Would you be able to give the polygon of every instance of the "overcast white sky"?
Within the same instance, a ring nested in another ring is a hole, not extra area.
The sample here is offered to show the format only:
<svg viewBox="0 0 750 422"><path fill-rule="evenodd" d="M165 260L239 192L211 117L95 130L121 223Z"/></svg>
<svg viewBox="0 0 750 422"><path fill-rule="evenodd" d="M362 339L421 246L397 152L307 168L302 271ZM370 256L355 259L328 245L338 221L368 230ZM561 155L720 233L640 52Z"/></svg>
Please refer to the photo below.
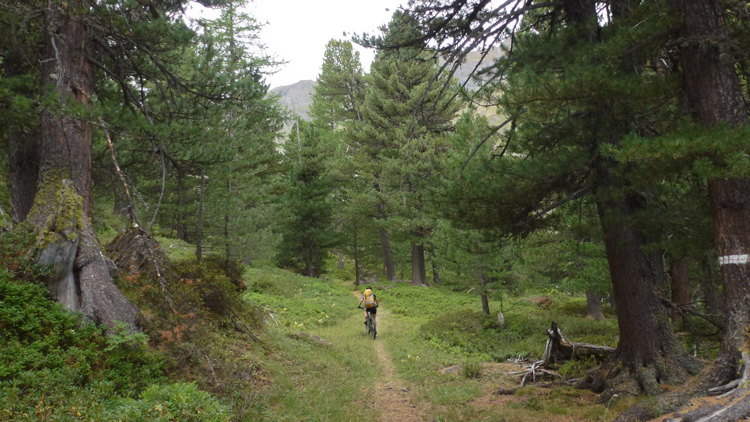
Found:
<svg viewBox="0 0 750 422"><path fill-rule="evenodd" d="M353 33L376 33L378 27L389 22L393 13L405 0L254 0L248 13L261 23L267 23L261 36L267 47L267 52L288 63L276 74L268 76L267 80L272 88L292 84L301 80L315 80L319 74L327 42L332 39L350 39ZM368 71L374 54L354 44L359 51L364 70Z"/></svg>

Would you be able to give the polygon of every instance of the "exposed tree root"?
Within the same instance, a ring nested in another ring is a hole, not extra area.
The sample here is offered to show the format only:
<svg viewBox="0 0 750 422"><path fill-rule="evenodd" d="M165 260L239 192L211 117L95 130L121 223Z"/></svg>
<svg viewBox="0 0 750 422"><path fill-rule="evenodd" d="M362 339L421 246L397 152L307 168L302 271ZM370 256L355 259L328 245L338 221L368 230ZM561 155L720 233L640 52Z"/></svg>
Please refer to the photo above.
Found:
<svg viewBox="0 0 750 422"><path fill-rule="evenodd" d="M603 393L603 400L607 401L613 397L626 395L633 396L645 394L652 396L658 396L662 394L662 385L674 385L682 383L688 379L689 373L695 370L695 363L691 361L686 361L679 356L675 357L664 357L647 365L624 362L616 352L609 360L586 374L577 387L591 390L598 393ZM643 420L655 417L656 409L645 405L641 408L632 408L632 414L621 416L617 421Z"/></svg>
<svg viewBox="0 0 750 422"><path fill-rule="evenodd" d="M508 375L523 375L521 381L521 387L523 387L527 381L536 382L538 376L541 380L542 377L547 376L563 378L561 375L554 371L544 368L544 360L539 360L532 363L526 370L520 371L509 372Z"/></svg>
<svg viewBox="0 0 750 422"><path fill-rule="evenodd" d="M37 263L50 266L52 270L46 281L48 289L53 299L60 303L68 309L81 312L86 318L113 328L118 321L124 323L132 332L137 330L138 309L128 301L113 281L111 263L104 257L89 218L82 214L82 198L75 189L72 181L65 179L56 187L50 187L39 192L28 220L38 229L39 235L34 252Z"/></svg>
<svg viewBox="0 0 750 422"><path fill-rule="evenodd" d="M129 275L142 273L157 278L163 294L164 305L173 312L177 312L168 293L168 286L175 277L169 267L168 258L156 240L146 231L139 226L135 226L127 229L113 240L107 247L106 251L119 270Z"/></svg>
<svg viewBox="0 0 750 422"><path fill-rule="evenodd" d="M674 417L664 420L675 422L705 422L736 421L750 416L750 370L746 367L741 378L724 385L712 388L711 385L715 383L715 376L716 370L715 366L710 367L681 387L663 395L648 403L642 402L625 411L615 421L619 422L632 421L643 421L676 411ZM718 399L725 401L697 409L681 415L678 410L690 405L693 399L712 394L721 394ZM744 362L750 362L750 353L742 352Z"/></svg>
<svg viewBox="0 0 750 422"><path fill-rule="evenodd" d="M595 357L598 358L605 358L612 354L615 349L610 347L583 343L579 343L571 342L562 335L556 322L551 322L551 328L546 331L548 337L542 359L531 363L525 370L507 373L510 375L522 375L521 380L521 388L528 382L537 382L537 378L541 379L546 377L559 378L560 382L572 385L572 380L565 381L562 376L553 370L554 363L555 364L579 358Z"/></svg>

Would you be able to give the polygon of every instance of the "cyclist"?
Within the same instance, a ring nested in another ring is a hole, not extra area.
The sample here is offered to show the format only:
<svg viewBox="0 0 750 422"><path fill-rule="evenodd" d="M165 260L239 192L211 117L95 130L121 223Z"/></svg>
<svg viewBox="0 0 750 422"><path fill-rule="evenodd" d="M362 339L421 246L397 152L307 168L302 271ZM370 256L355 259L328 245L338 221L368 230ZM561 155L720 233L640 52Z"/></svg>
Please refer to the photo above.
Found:
<svg viewBox="0 0 750 422"><path fill-rule="evenodd" d="M365 290L362 298L357 307L361 307L363 301L365 305L365 326L367 323L367 313L371 313L370 314L373 320L374 325L376 325L376 318L377 308L379 304L371 286L368 286Z"/></svg>

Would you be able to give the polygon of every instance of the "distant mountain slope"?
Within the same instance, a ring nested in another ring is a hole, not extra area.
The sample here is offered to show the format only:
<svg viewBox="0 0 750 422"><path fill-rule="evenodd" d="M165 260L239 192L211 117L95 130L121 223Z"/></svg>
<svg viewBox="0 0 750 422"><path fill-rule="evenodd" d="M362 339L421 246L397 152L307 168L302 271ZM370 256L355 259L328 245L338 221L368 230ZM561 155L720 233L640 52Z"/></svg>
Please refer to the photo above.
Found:
<svg viewBox="0 0 750 422"><path fill-rule="evenodd" d="M304 119L308 119L308 112L312 102L312 95L314 91L315 82L311 80L305 80L286 86L276 87L270 90L270 94L278 95L280 104L285 107L290 111Z"/></svg>

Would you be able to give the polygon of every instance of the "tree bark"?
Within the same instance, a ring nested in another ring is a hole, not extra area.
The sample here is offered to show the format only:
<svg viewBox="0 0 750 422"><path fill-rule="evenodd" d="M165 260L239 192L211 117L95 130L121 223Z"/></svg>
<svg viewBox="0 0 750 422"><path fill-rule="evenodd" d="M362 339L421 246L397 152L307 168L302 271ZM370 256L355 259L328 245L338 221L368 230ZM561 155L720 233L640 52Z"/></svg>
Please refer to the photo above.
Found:
<svg viewBox="0 0 750 422"><path fill-rule="evenodd" d="M673 304L680 306L689 306L691 302L690 283L688 271L688 261L686 257L681 257L671 263L669 272L671 281L671 300ZM681 320L683 316L679 309L673 308L671 314L672 323L675 324Z"/></svg>
<svg viewBox="0 0 750 422"><path fill-rule="evenodd" d="M390 236L388 232L385 228L381 228L380 231L381 249L383 258L384 270L386 277L388 281L396 281L396 273L395 266L392 253L391 245Z"/></svg>
<svg viewBox="0 0 750 422"><path fill-rule="evenodd" d="M714 266L715 258L713 253L707 255L701 261L701 268L702 280L700 283L700 290L705 310L710 315L716 316L725 314L722 307L722 301L718 291L718 286L720 279L720 274L714 270Z"/></svg>
<svg viewBox="0 0 750 422"><path fill-rule="evenodd" d="M109 265L103 255L91 223L91 164L92 132L90 124L69 114L66 109L72 103L79 107L90 108L90 97L92 90L90 66L86 58L89 36L79 17L74 15L75 11L87 8L85 0L71 1L49 0L45 13L44 56L42 62L42 84L46 94L58 98L58 108L42 110L41 117L40 161L38 190L28 220L39 229L40 235L36 250L37 263L54 266L53 274L46 280L51 296L69 309L80 310L88 319L111 326L117 321L123 321L131 330L135 330L138 311L122 294L113 282Z"/></svg>
<svg viewBox="0 0 750 422"><path fill-rule="evenodd" d="M39 167L39 140L40 131L38 118L28 121L20 119L6 119L6 138L8 146L8 171L11 199L11 208L10 213L13 220L17 222L24 222L33 204L34 198L36 192ZM4 60L0 64L0 71L5 79L34 73L35 69L30 64L27 56L29 52L24 50L25 45L19 45L18 47L5 45L4 47L11 47L3 51ZM30 98L34 98L38 93L38 87L33 87L29 84L17 88L13 91Z"/></svg>
<svg viewBox="0 0 750 422"><path fill-rule="evenodd" d="M9 157L9 173L11 196L11 214L14 221L21 222L25 221L27 216L33 205L36 190L39 167L38 144L38 131L34 130L31 134L24 135L21 128L10 126L6 133Z"/></svg>
<svg viewBox="0 0 750 422"><path fill-rule="evenodd" d="M412 260L412 285L427 285L426 269L424 249L423 245L412 242L411 246Z"/></svg>
<svg viewBox="0 0 750 422"><path fill-rule="evenodd" d="M750 179L741 179L719 180L714 179L709 182L709 191L713 207L716 243L720 260L725 309L727 313L727 328L716 361L716 383L723 384L734 378L739 369L741 353L745 348L750 326L750 262L747 257L750 252Z"/></svg>
<svg viewBox="0 0 750 422"><path fill-rule="evenodd" d="M698 370L697 365L682 348L673 335L666 310L659 300L655 275L659 272L650 267L652 263L642 249L643 240L629 220L642 200L631 195L625 200L610 199L597 201L605 242L605 247L617 306L616 310L620 335L618 345L611 362L619 362L623 372L628 372L637 380L641 390L653 395L661 393L658 383L674 384L684 381L689 373ZM614 371L606 377L616 377L621 371ZM607 386L613 395L618 386ZM615 378L609 378L605 383L613 383Z"/></svg>
<svg viewBox="0 0 750 422"><path fill-rule="evenodd" d="M723 18L723 2L719 0L672 0L671 4L682 16L681 35L686 41L681 44L680 55L682 62L684 84L694 121L709 127L721 124L733 126L747 125L747 111L742 94L740 81L736 73L734 59L726 52L723 44L729 37ZM708 188L713 210L716 245L721 267L725 309L728 315L727 328L722 345L715 362L713 374L716 383L722 384L732 379L737 372L744 341L747 337L750 324L750 262L747 257L750 252L750 179L715 178L709 181Z"/></svg>
<svg viewBox="0 0 750 422"><path fill-rule="evenodd" d="M181 240L185 241L187 240L187 236L185 224L185 215L184 211L186 190L184 184L184 179L185 175L181 169L177 169L178 185L178 206L176 220L175 224L176 226L176 237Z"/></svg>
<svg viewBox="0 0 750 422"><path fill-rule="evenodd" d="M431 261L432 270L433 276L433 284L437 286L441 286L442 282L440 275L439 269L436 263L433 254Z"/></svg>
<svg viewBox="0 0 750 422"><path fill-rule="evenodd" d="M543 357L543 362L542 366L548 367L552 364L565 362L573 359L577 357L580 358L597 357L595 358L609 357L616 349L606 346L572 342L565 338L559 330L558 324L553 321L550 328L547 331L548 342Z"/></svg>
<svg viewBox="0 0 750 422"><path fill-rule="evenodd" d="M602 307L601 298L592 290L586 290L587 306L587 317L599 321L604 320L605 318L602 312Z"/></svg>

